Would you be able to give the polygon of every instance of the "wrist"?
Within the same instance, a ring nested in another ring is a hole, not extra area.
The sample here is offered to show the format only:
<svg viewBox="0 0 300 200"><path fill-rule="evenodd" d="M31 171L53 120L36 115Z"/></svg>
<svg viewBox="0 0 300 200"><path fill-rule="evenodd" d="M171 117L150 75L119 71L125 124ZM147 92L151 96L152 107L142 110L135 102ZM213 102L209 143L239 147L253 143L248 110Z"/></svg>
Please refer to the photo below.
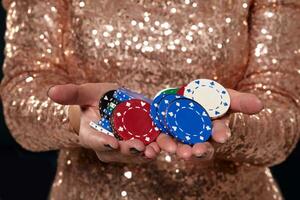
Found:
<svg viewBox="0 0 300 200"><path fill-rule="evenodd" d="M79 134L80 126L80 119L81 111L80 106L76 105L70 105L68 110L68 114L70 130L74 132L78 135Z"/></svg>

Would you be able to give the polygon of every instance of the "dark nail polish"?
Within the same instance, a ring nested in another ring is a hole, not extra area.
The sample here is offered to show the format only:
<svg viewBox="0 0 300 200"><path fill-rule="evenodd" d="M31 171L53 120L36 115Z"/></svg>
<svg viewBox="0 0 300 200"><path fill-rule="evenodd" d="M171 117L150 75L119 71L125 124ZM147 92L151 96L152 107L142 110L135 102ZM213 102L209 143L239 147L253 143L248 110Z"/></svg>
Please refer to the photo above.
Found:
<svg viewBox="0 0 300 200"><path fill-rule="evenodd" d="M105 144L104 146L109 149L111 150L115 149L113 147L108 144Z"/></svg>
<svg viewBox="0 0 300 200"><path fill-rule="evenodd" d="M132 154L138 154L142 152L138 150L135 148L131 148L129 149Z"/></svg>

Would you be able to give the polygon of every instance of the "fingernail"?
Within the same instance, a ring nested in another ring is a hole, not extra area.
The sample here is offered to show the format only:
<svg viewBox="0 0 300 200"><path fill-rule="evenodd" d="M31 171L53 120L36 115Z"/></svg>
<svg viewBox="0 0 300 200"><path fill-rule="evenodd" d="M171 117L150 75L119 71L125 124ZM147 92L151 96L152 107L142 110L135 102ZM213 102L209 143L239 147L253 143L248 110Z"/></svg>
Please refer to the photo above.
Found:
<svg viewBox="0 0 300 200"><path fill-rule="evenodd" d="M111 150L115 149L111 146L112 145L107 144L104 144L105 147Z"/></svg>
<svg viewBox="0 0 300 200"><path fill-rule="evenodd" d="M152 160L153 158L146 157L145 153L144 155L143 153L143 158L148 160Z"/></svg>
<svg viewBox="0 0 300 200"><path fill-rule="evenodd" d="M47 96L49 96L49 92L51 89L52 88L56 86L54 85L53 85L49 87L47 91Z"/></svg>
<svg viewBox="0 0 300 200"><path fill-rule="evenodd" d="M195 156L198 158L203 158L207 156L207 152L203 153Z"/></svg>
<svg viewBox="0 0 300 200"><path fill-rule="evenodd" d="M219 138L219 143L223 143L222 144L226 142L227 138L226 137L223 137Z"/></svg>
<svg viewBox="0 0 300 200"><path fill-rule="evenodd" d="M140 151L135 148L130 148L130 152L133 154L138 154L142 152Z"/></svg>
<svg viewBox="0 0 300 200"><path fill-rule="evenodd" d="M231 137L231 131L226 131L226 134L228 138L227 139Z"/></svg>
<svg viewBox="0 0 300 200"><path fill-rule="evenodd" d="M231 133L230 131L226 131L225 133L226 137L221 137L219 140L220 143L226 143L224 142L228 141L229 137L230 139Z"/></svg>

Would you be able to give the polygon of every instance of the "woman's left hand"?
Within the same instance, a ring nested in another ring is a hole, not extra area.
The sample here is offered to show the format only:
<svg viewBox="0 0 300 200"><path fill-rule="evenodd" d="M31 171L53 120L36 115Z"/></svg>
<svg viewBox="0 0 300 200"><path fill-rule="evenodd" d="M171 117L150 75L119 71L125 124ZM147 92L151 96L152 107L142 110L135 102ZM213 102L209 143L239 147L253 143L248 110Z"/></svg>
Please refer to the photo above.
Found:
<svg viewBox="0 0 300 200"><path fill-rule="evenodd" d="M160 134L158 138L157 137L157 142L160 148L165 151L172 154L177 154L178 157L183 159L188 160L192 159L196 157L199 158L203 158L203 160L209 160L213 157L214 153L214 149L211 143L209 142L202 143L198 143L192 146L184 144L178 142L173 138L165 134ZM231 89L227 89L230 95L231 103L230 109L228 113L239 112L246 114L257 114L263 109L263 105L261 101L254 95L249 93L242 93ZM218 143L224 143L228 140L231 135L231 131L229 127L229 113L223 117L215 120L213 120L212 140Z"/></svg>

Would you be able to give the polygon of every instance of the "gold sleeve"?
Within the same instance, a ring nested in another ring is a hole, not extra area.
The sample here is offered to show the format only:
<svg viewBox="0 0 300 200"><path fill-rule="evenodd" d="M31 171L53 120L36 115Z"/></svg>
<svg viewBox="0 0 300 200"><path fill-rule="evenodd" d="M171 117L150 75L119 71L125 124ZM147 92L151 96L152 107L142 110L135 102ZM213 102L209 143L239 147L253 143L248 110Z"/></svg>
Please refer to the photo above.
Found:
<svg viewBox="0 0 300 200"><path fill-rule="evenodd" d="M4 113L7 125L17 142L21 144L24 148L34 151L42 151L62 148L79 146L78 141L78 136L69 128L69 120L67 114L68 106L63 106L55 103L50 100L47 95L48 89L54 85L74 82L68 68L64 58L63 47L64 17L65 13L63 2L57 1L25 0L20 1L11 1L5 4L7 11L7 29L5 37L6 42L4 68L3 69L4 77L1 83L1 95L4 107Z"/></svg>
<svg viewBox="0 0 300 200"><path fill-rule="evenodd" d="M248 115L237 113L231 115L231 122L232 136L226 144L218 146L216 151L218 157L232 160L240 162L245 162L256 165L274 165L284 161L294 148L299 140L300 122L300 35L300 3L297 1L276 1L276 3L271 3L267 0L261 1L254 2L249 22L250 32L250 47L249 64L243 80L239 83L238 90L244 92L255 93L264 103L265 107L262 112L256 115Z"/></svg>

